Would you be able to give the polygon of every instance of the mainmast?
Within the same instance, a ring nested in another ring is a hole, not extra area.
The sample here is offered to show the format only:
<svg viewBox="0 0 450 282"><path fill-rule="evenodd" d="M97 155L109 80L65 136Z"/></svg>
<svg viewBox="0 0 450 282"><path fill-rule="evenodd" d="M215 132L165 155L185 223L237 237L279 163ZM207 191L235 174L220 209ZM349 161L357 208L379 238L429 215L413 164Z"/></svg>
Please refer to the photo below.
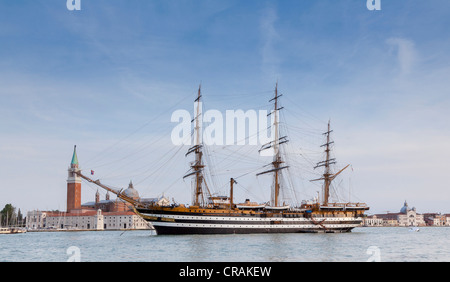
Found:
<svg viewBox="0 0 450 282"><path fill-rule="evenodd" d="M330 154L331 150L330 146L335 142L330 140L330 135L333 131L330 127L330 120L328 123L328 131L322 134L326 136L326 143L320 146L325 148L325 156L326 156L324 161L318 162L314 169L321 167L324 167L323 177L318 179L313 180L311 181L324 180L323 189L323 200L322 202L323 206L327 206L329 202L330 193L330 189L331 183L335 178L338 175L350 165L348 165L341 170L335 174L331 174L331 165L336 163L336 158L330 158Z"/></svg>
<svg viewBox="0 0 450 282"><path fill-rule="evenodd" d="M195 175L194 184L194 193L193 206L203 206L204 204L203 191L202 187L203 179L203 170L204 166L202 160L202 142L201 138L202 134L201 132L202 124L201 125L202 117L201 89L201 84L198 90L198 95L195 101L196 109L195 118L191 121L195 121L194 134L194 146L190 148L186 154L186 156L193 152L195 156L194 162L191 165L192 172L184 176L184 178L189 177L187 176Z"/></svg>
<svg viewBox="0 0 450 282"><path fill-rule="evenodd" d="M288 166L281 167L281 164L284 163L281 158L280 150L279 149L279 145L288 142L285 136L280 138L279 129L279 119L278 112L284 107L278 108L278 99L283 95L278 95L278 81L275 88L275 97L268 102L274 101L274 111L270 114L274 114L273 120L274 120L272 129L274 134L274 140L262 146L261 151L266 149L273 148L274 156L272 164L273 169L256 174L258 175L256 176L272 172L274 172L274 185L272 189L272 196L271 203L273 207L277 207L281 206L279 202L280 186L280 170L283 169L288 168Z"/></svg>
<svg viewBox="0 0 450 282"><path fill-rule="evenodd" d="M274 128L275 132L274 143L274 151L275 153L274 160L272 163L274 170L274 181L275 181L273 193L274 195L274 206L276 207L278 206L279 198L280 185L279 182L279 168L281 163L282 163L280 154L279 149L279 139L278 141L279 136L279 132L278 109L278 92L277 90L278 82L277 82L275 90L274 107Z"/></svg>

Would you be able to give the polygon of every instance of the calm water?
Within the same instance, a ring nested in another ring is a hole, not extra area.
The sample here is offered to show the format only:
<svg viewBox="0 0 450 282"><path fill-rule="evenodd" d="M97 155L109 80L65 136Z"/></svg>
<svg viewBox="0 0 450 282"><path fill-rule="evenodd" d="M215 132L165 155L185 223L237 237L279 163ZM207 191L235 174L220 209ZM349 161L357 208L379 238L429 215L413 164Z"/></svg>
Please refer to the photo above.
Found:
<svg viewBox="0 0 450 282"><path fill-rule="evenodd" d="M388 228L356 228L352 233L340 234L290 234L238 235L203 235L157 236L150 231L126 231L76 232L47 232L43 233L29 232L24 234L0 235L0 261L25 262L62 262L70 260L78 260L84 262L134 262L138 261L151 262L189 262L193 261L242 262L278 262L282 261L295 262L307 261L312 262L322 261L363 262L370 260L386 262L393 261L450 261L450 228L436 227L421 228L419 232L412 232L407 228Z"/></svg>

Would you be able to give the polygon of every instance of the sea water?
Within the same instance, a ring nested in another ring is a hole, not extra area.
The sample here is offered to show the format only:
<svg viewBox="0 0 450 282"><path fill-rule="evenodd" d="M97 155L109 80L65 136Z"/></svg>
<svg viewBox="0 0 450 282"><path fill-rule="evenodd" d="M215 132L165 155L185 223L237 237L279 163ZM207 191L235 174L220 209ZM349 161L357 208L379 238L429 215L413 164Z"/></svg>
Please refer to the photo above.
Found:
<svg viewBox="0 0 450 282"><path fill-rule="evenodd" d="M258 262L363 262L370 261L393 262L421 262L450 261L450 227L422 227L417 233L409 228L393 227L363 227L354 229L351 233L285 234L223 235L155 235L154 231L95 231L73 232L30 232L22 234L10 234L0 235L0 262L61 262L70 261L93 262Z"/></svg>

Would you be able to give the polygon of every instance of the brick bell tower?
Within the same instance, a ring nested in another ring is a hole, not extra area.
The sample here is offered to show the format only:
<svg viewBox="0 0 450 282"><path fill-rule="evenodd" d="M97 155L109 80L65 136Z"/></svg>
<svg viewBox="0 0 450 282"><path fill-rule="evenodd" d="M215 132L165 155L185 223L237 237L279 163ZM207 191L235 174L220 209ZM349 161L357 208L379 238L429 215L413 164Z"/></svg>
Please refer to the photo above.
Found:
<svg viewBox="0 0 450 282"><path fill-rule="evenodd" d="M72 160L70 166L68 170L67 189L67 211L68 213L75 209L81 209L81 177L74 172L80 171L76 151L76 146L75 144Z"/></svg>

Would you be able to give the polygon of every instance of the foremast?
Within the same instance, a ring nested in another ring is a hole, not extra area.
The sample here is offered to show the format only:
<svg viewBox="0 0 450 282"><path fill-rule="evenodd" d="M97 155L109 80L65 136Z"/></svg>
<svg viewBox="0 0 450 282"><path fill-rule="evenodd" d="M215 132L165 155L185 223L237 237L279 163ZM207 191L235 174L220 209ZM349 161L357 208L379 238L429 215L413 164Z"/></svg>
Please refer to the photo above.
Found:
<svg viewBox="0 0 450 282"><path fill-rule="evenodd" d="M195 175L194 182L194 188L192 204L199 207L206 205L205 201L203 187L204 181L203 170L205 166L203 163L202 158L203 154L202 149L203 145L202 138L202 119L201 84L198 90L198 94L195 100L195 106L196 110L194 119L191 122L195 122L194 133L194 145L190 148L188 150L185 156L187 156L192 153L194 153L194 160L191 164L191 169L192 171L184 176L183 179L190 176Z"/></svg>

